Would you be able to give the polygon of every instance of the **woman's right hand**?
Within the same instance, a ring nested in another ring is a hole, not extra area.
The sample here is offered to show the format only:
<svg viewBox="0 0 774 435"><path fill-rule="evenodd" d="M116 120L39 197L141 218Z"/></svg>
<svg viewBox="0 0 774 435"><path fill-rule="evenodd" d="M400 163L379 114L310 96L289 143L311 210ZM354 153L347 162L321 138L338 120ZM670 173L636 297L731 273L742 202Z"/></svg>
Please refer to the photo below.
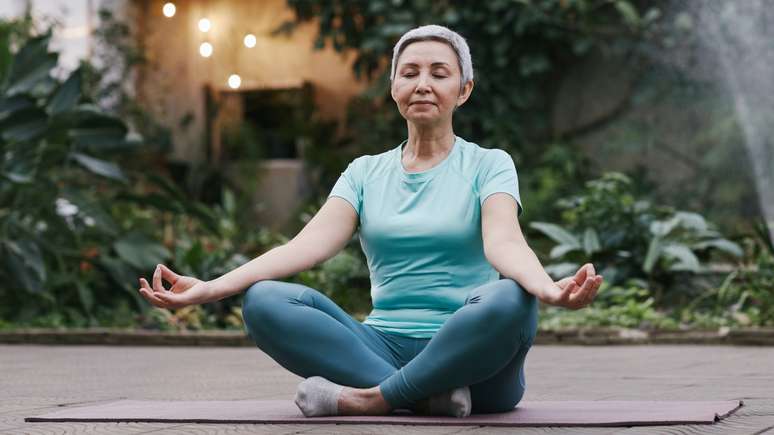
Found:
<svg viewBox="0 0 774 435"><path fill-rule="evenodd" d="M140 286L139 291L145 299L155 306L165 308L179 308L187 306L209 302L212 294L209 283L193 277L180 275L174 272L160 263L155 269L152 280L153 286L149 285L148 281L144 278L140 278ZM170 289L166 289L163 284L162 278L173 285Z"/></svg>

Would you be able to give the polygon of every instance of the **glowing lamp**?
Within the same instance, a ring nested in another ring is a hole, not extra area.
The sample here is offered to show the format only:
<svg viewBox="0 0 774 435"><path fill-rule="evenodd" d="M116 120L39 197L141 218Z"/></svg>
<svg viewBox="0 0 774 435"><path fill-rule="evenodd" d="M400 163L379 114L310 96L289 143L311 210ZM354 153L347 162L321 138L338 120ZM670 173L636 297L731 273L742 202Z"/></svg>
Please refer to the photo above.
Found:
<svg viewBox="0 0 774 435"><path fill-rule="evenodd" d="M205 33L209 31L211 27L211 23L209 19L205 18L203 18L198 21L198 27L201 32L205 32Z"/></svg>
<svg viewBox="0 0 774 435"><path fill-rule="evenodd" d="M165 16L169 18L173 17L175 15L176 11L176 7L172 2L168 2L163 5L162 11L164 15Z"/></svg>
<svg viewBox="0 0 774 435"><path fill-rule="evenodd" d="M201 56L207 58L211 56L213 52L213 46L208 42L205 42L201 43L199 48L199 52Z"/></svg>
<svg viewBox="0 0 774 435"><path fill-rule="evenodd" d="M233 74L229 76L228 81L228 86L233 89L237 89L239 88L241 84L241 80L240 76L236 74Z"/></svg>

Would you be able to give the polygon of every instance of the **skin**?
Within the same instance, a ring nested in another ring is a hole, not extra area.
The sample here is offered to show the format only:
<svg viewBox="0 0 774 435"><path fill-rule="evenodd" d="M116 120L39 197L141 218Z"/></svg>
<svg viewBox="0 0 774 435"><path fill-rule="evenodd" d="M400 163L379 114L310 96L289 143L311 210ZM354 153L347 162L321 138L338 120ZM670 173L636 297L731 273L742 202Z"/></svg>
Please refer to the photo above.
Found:
<svg viewBox="0 0 774 435"><path fill-rule="evenodd" d="M475 84L471 80L461 86L461 73L455 52L449 45L436 41L422 41L409 44L399 58L390 93L399 111L407 121L408 139L403 151L402 164L407 172L418 172L426 170L441 162L452 149L455 137L452 126L453 110L466 102ZM519 226L516 202L509 194L495 193L486 199L482 208L482 231L487 259L504 276L514 279L542 302L575 310L583 308L592 302L603 280L592 264L585 264L572 276L555 282L548 276L527 244ZM176 273L163 265L158 265L153 275L152 285L144 278L140 278L139 292L153 305L165 308L175 308L217 300L227 293L215 291L216 284ZM339 412L343 415L384 415L393 411L377 386L365 389L345 387L339 398ZM163 284L164 279L172 285L168 290ZM241 272L247 276L247 269Z"/></svg>

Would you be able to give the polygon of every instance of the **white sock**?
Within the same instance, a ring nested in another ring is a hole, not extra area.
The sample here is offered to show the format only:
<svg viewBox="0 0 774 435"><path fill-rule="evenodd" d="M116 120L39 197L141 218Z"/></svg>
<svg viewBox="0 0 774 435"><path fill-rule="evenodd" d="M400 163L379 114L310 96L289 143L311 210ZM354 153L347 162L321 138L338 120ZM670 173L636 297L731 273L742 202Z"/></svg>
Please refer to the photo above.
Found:
<svg viewBox="0 0 774 435"><path fill-rule="evenodd" d="M317 416L327 416L338 415L338 398L344 387L319 376L313 376L302 381L298 386L295 401L296 405L300 408L304 416L308 417Z"/></svg>
<svg viewBox="0 0 774 435"><path fill-rule="evenodd" d="M472 403L469 386L465 386L432 396L424 401L418 407L419 413L430 415L446 415L460 418L469 416L472 409Z"/></svg>

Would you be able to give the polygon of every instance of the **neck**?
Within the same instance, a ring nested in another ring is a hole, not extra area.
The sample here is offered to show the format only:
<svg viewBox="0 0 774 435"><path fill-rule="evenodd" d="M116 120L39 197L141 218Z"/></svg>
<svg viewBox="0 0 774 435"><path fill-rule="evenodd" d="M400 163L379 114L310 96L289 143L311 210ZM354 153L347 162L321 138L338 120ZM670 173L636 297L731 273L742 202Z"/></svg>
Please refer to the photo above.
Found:
<svg viewBox="0 0 774 435"><path fill-rule="evenodd" d="M403 156L411 160L424 160L447 154L451 149L454 143L454 133L451 124L440 126L418 126L409 122L408 125L408 139L403 151Z"/></svg>

